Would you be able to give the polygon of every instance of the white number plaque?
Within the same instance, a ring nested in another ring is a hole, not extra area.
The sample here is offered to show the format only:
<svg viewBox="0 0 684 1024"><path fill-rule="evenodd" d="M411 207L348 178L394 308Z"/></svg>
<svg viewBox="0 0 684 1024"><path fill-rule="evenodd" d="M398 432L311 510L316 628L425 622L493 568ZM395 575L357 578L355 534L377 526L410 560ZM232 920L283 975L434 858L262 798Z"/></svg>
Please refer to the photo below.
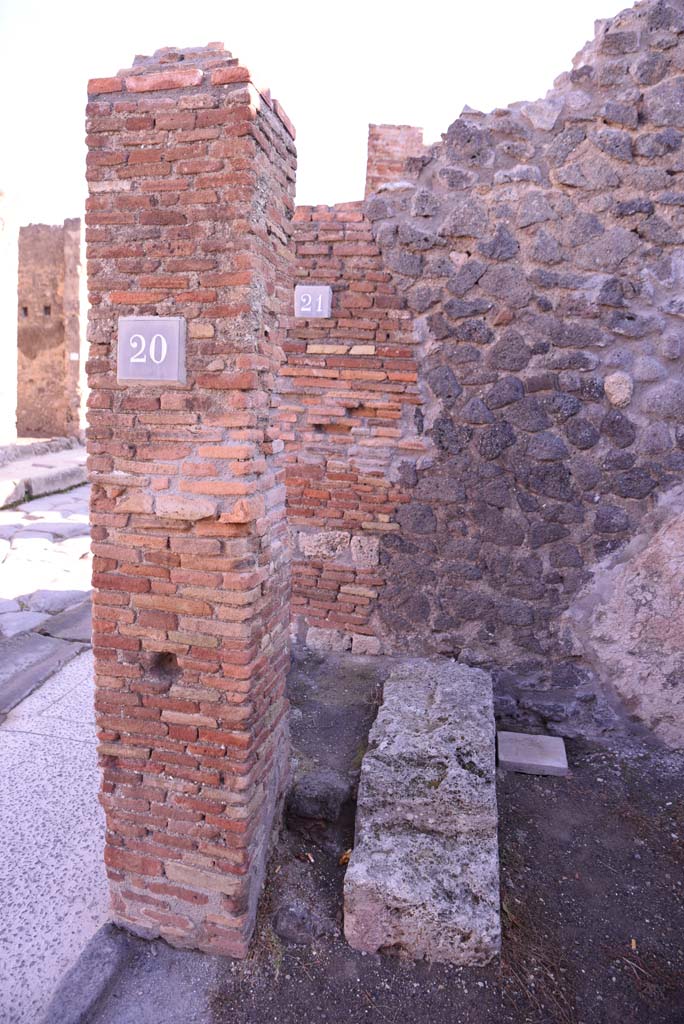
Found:
<svg viewBox="0 0 684 1024"><path fill-rule="evenodd" d="M186 320L181 317L148 317L120 317L118 323L117 378L119 382L175 383L186 384L186 363L185 354Z"/></svg>
<svg viewBox="0 0 684 1024"><path fill-rule="evenodd" d="M319 285L296 285L295 290L295 317L302 318L329 318L331 314L332 290L331 286Z"/></svg>

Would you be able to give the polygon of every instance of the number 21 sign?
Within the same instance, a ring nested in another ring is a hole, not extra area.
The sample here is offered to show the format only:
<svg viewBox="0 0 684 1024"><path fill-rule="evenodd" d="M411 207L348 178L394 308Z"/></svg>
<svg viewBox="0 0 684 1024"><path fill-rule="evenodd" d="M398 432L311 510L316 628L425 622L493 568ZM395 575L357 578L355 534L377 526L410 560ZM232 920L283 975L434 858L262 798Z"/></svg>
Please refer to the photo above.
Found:
<svg viewBox="0 0 684 1024"><path fill-rule="evenodd" d="M118 323L117 378L119 382L169 383L186 384L185 348L186 322L182 317L150 317L120 317Z"/></svg>
<svg viewBox="0 0 684 1024"><path fill-rule="evenodd" d="M332 287L325 285L296 285L295 290L295 318L329 318L331 314Z"/></svg>

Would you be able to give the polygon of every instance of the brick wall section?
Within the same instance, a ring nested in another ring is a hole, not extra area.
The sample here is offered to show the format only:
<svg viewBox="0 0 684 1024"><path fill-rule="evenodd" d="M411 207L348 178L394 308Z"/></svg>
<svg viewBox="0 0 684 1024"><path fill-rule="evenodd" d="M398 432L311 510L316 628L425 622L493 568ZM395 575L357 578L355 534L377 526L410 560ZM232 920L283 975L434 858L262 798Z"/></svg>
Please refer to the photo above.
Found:
<svg viewBox="0 0 684 1024"><path fill-rule="evenodd" d="M281 373L280 424L286 448L288 518L293 536L293 627L296 635L313 648L351 649L356 653L377 653L382 643L374 611L384 578L378 555L380 537L398 529L394 516L403 494L402 474L410 470L423 448L414 416L418 401L414 344L407 305L392 284L359 202L332 207L299 207L294 222L298 283L330 284L334 292L330 319L287 319L286 364Z"/></svg>
<svg viewBox="0 0 684 1024"><path fill-rule="evenodd" d="M79 432L81 396L79 376L80 340L80 219L72 219L59 226L31 225L21 228L19 235L17 402L17 429L19 436L49 437L74 435Z"/></svg>
<svg viewBox="0 0 684 1024"><path fill-rule="evenodd" d="M402 178L407 160L414 158L420 159L425 151L422 129L417 127L402 125L379 125L369 124L365 197L377 192L384 184L397 181Z"/></svg>
<svg viewBox="0 0 684 1024"><path fill-rule="evenodd" d="M271 392L283 351L276 313L292 296L292 265L287 245L293 208L295 156L291 126L275 100L253 89L249 73L216 43L200 50L161 50L114 77L90 81L87 121L89 198L87 228L90 299L90 399L88 441L92 494L96 700L107 829L105 853L115 921L145 936L160 935L172 944L241 956L248 948L273 820L284 785L288 758L284 681L287 664L289 578L281 458L273 427ZM184 315L188 322L187 386L117 385L115 364L118 315Z"/></svg>

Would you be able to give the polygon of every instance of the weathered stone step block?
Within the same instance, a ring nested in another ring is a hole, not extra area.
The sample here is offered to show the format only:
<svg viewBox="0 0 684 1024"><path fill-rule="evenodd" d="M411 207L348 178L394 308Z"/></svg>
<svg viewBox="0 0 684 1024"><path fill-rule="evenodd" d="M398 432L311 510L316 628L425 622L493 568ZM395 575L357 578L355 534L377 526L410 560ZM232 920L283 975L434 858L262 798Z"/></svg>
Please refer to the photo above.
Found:
<svg viewBox="0 0 684 1024"><path fill-rule="evenodd" d="M485 672L446 660L414 659L399 662L385 682L383 704L372 729L361 769L354 848L344 885L345 935L352 947L369 952L397 946L415 958L472 965L487 964L500 950L500 931L495 762L495 733L491 677Z"/></svg>

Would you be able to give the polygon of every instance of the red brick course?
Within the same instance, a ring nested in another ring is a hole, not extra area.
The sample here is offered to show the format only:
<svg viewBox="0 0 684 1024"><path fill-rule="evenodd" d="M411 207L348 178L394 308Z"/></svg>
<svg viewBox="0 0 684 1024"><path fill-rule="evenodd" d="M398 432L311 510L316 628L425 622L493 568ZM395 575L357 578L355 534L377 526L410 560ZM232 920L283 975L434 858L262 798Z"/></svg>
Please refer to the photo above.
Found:
<svg viewBox="0 0 684 1024"><path fill-rule="evenodd" d="M87 114L88 164L87 247L90 300L89 419L88 441L94 547L94 636L103 805L107 815L106 858L115 920L138 933L218 953L244 956L252 929L272 824L287 772L284 681L288 660L289 565L284 508L284 472L273 420L272 394L283 351L277 311L291 300L293 265L289 247L296 158L291 133L272 100L256 91L231 55L213 44L201 50L159 52L113 79L94 79ZM183 315L188 323L187 386L118 385L116 374L117 317L124 315Z"/></svg>
<svg viewBox="0 0 684 1024"><path fill-rule="evenodd" d="M370 196L385 184L400 181L404 176L404 169L408 159L421 157L426 150L423 141L422 128L404 125L381 125L369 124L365 197Z"/></svg>
<svg viewBox="0 0 684 1024"><path fill-rule="evenodd" d="M286 452L287 511L293 538L292 618L295 635L311 644L373 652L379 650L378 625L373 616L378 593L385 581L378 561L378 537L399 528L392 518L404 497L400 481L401 463L412 464L425 448L413 419L419 403L414 341L410 312L384 267L361 202L329 207L298 207L293 221L298 283L329 284L334 289L331 319L285 319L287 364L281 369L279 421Z"/></svg>

